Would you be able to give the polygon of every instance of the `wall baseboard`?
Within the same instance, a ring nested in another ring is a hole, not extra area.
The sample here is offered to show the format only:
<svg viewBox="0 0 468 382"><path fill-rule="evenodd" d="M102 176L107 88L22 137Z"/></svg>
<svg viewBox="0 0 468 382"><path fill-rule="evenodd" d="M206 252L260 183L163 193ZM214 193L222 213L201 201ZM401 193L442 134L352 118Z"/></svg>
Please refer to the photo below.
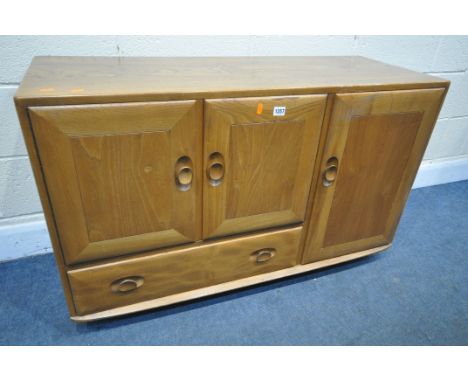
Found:
<svg viewBox="0 0 468 382"><path fill-rule="evenodd" d="M0 222L0 262L11 260L23 257L52 253L52 248L45 220L42 214L27 216L16 218L7 220L9 221Z"/></svg>
<svg viewBox="0 0 468 382"><path fill-rule="evenodd" d="M51 253L52 249L45 220L42 214L38 214L8 220L0 223L0 262L16 259L24 257ZM414 183L413 189L464 180L468 180L468 156L464 156L453 159L449 159L433 161L424 161L421 165Z"/></svg>
<svg viewBox="0 0 468 382"><path fill-rule="evenodd" d="M468 156L462 156L460 157L443 159L439 160L433 160L423 161L418 171L415 181L413 185L413 189L460 181L468 179Z"/></svg>

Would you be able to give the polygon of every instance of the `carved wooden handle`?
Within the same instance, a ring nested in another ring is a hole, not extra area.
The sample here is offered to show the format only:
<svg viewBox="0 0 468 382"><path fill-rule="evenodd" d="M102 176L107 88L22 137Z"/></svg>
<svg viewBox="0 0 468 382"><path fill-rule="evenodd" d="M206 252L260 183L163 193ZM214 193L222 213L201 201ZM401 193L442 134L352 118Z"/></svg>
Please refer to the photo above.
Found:
<svg viewBox="0 0 468 382"><path fill-rule="evenodd" d="M272 258L276 255L276 250L273 248L265 248L254 252L251 256L257 264L260 264L268 262Z"/></svg>
<svg viewBox="0 0 468 382"><path fill-rule="evenodd" d="M323 173L323 184L325 187L329 187L335 180L337 176L338 170L338 160L336 157L332 157L327 161L325 169Z"/></svg>
<svg viewBox="0 0 468 382"><path fill-rule="evenodd" d="M193 179L193 167L192 160L187 156L181 156L177 161L175 167L175 180L177 188L182 191L186 191L190 189Z"/></svg>
<svg viewBox="0 0 468 382"><path fill-rule="evenodd" d="M207 170L206 170L209 183L213 186L217 186L222 183L224 177L225 169L224 158L219 152L215 152L210 155L208 159L207 166Z"/></svg>
<svg viewBox="0 0 468 382"><path fill-rule="evenodd" d="M130 276L132 277L128 277L117 280L111 283L111 288L112 292L117 293L127 293L136 289L142 286L144 282L144 278L140 276Z"/></svg>

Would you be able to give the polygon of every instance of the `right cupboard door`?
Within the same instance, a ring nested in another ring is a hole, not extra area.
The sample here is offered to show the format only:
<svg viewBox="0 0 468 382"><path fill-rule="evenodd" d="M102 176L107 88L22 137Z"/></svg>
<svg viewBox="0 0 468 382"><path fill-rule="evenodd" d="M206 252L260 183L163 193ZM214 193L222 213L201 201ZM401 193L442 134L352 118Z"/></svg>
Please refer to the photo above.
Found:
<svg viewBox="0 0 468 382"><path fill-rule="evenodd" d="M446 89L429 89L425 90L391 91L368 93L336 94L334 101L321 163L321 171L314 195L313 205L304 248L303 264L390 244L392 240L412 184L429 139Z"/></svg>

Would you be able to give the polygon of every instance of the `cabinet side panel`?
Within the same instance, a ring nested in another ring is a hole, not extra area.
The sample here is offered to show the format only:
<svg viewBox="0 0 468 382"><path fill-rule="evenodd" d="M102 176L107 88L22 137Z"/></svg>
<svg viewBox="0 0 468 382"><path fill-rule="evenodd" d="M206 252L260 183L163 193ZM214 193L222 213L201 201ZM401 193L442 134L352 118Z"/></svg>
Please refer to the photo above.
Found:
<svg viewBox="0 0 468 382"><path fill-rule="evenodd" d="M41 164L37 153L36 146L29 121L27 107L23 105L15 99L15 104L22 131L32 168L40 198L52 244L54 253L63 288L66 301L71 316L76 315L76 310L66 270L61 247L59 241L55 222L41 167Z"/></svg>

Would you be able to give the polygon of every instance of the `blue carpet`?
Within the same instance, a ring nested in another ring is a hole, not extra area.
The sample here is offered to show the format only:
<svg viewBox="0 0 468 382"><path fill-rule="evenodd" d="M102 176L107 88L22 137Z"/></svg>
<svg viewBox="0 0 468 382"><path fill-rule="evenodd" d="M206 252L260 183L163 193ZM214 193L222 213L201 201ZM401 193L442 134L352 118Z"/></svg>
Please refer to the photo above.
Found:
<svg viewBox="0 0 468 382"><path fill-rule="evenodd" d="M0 345L53 345L66 344L89 345L338 345L468 345L468 181L413 190L392 247L381 254L323 270L209 298L111 320L85 324L76 324L69 320L62 290L52 255L38 256L0 264Z"/></svg>

